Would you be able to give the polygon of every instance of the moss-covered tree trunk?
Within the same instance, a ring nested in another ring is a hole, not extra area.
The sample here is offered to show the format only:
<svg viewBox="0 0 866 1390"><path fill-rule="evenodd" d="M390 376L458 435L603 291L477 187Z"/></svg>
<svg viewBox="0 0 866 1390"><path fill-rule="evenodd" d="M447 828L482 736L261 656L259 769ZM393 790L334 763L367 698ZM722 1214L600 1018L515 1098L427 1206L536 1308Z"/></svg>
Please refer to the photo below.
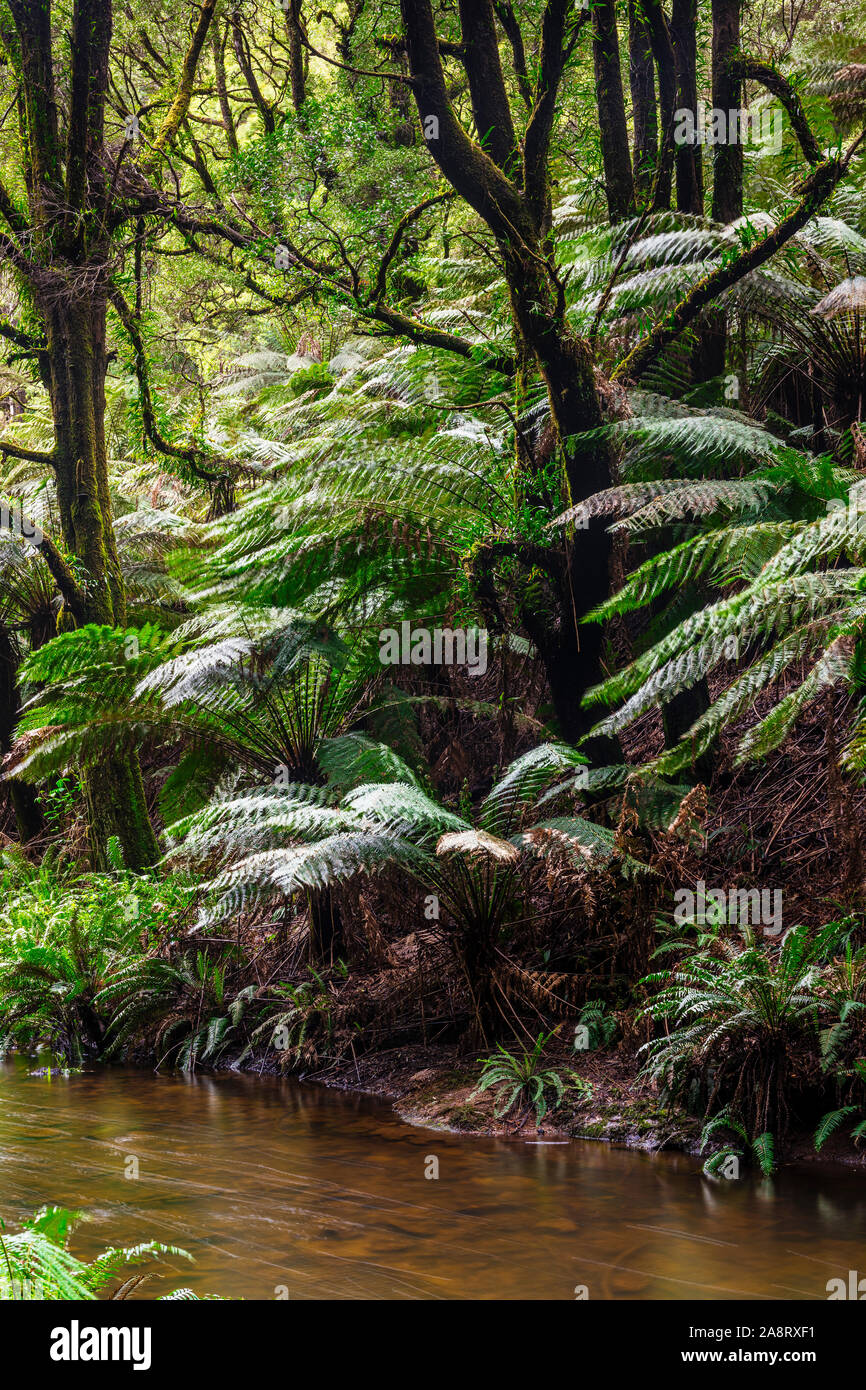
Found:
<svg viewBox="0 0 866 1390"><path fill-rule="evenodd" d="M293 107L298 112L302 106L306 96L306 82L303 39L303 24L301 0L289 0L285 11L290 57L290 87Z"/></svg>
<svg viewBox="0 0 866 1390"><path fill-rule="evenodd" d="M603 423L592 363L586 344L571 332L551 293L550 284L536 257L518 254L505 260L514 318L524 339L531 347L547 388L557 447L562 458L566 505L575 504L612 485L609 448L597 439L587 441L583 436ZM582 622L585 613L608 598L610 583L611 540L603 520L595 519L566 541L562 570L558 579L555 612L522 610L526 625L543 659L561 734L575 743L587 733L597 717L582 707L581 695L601 678L602 625ZM606 760L618 757L613 741L605 740L596 753Z"/></svg>
<svg viewBox="0 0 866 1390"><path fill-rule="evenodd" d="M461 0L459 10L475 128L485 134L481 145L469 137L452 106L442 66L434 12L429 0L400 0L415 101L422 130L430 132L428 150L451 185L483 219L495 237L509 290L512 313L522 345L533 356L547 388L556 453L562 465L562 497L553 501L576 504L612 483L608 447L585 436L603 422L590 345L571 331L566 321L565 298L550 247L551 205L549 161L558 92L565 67L571 9L566 0L551 0L545 10L531 118L520 150L502 69L492 0ZM555 553L557 539L552 536L544 577L553 584L548 613L542 605L524 605L525 624L544 661L562 734L571 741L583 737L596 720L581 704L585 691L601 679L602 628L582 621L583 614L608 596L610 542L604 525L594 521ZM533 547L504 547L531 566ZM615 752L605 740L603 758ZM627 138L622 146L628 163Z"/></svg>
<svg viewBox="0 0 866 1390"><path fill-rule="evenodd" d="M67 295L58 294L54 284L40 303L46 334L49 388L55 433L55 472L64 545L78 561L84 594L84 621L121 626L126 620L124 587L114 536L105 439L106 302L98 290L88 292L86 276L81 274L82 290L76 286L74 271ZM92 852L97 863L104 864L107 839L117 836L127 867L137 869L153 865L160 854L149 819L139 763L136 753L122 750L82 769Z"/></svg>
<svg viewBox="0 0 866 1390"><path fill-rule="evenodd" d="M129 142L109 149L105 132L114 12L112 0L73 0L71 11L53 23L50 0L8 0L0 13L0 49L17 82L19 186L26 195L27 213L0 184L0 257L28 287L44 331L45 347L39 351L40 373L50 396L55 435L51 461L55 472L65 558L46 537L42 550L64 597L69 622L119 625L125 622L124 586L115 544L105 442L106 310L110 279L118 261L117 235L136 210L123 204L117 181ZM128 867L141 868L155 863L159 851L148 816L138 758L126 747L82 769L94 856L104 863L107 838L117 835ZM188 112L198 62L214 16L216 0L203 0L191 9L192 33L180 67L177 91L147 152L146 171L152 173L176 136Z"/></svg>

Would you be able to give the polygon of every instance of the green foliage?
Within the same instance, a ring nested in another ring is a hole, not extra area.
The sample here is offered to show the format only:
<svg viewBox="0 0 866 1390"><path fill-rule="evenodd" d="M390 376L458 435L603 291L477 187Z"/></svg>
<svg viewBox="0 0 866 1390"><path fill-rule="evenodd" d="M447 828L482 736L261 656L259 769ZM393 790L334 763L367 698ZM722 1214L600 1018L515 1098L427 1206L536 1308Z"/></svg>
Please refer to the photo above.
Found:
<svg viewBox="0 0 866 1390"><path fill-rule="evenodd" d="M318 363L292 373L289 384L292 394L298 396L308 391L320 392L330 390L335 382L328 369L326 364Z"/></svg>
<svg viewBox="0 0 866 1390"><path fill-rule="evenodd" d="M849 1133L855 1143L866 1137L866 1098L862 1098L855 1104L850 1104L826 1113L822 1118L815 1132L814 1139L815 1151L819 1152L830 1137L843 1123L858 1114L864 1115ZM866 1059L859 1057L844 1078L856 1084L861 1094L866 1081Z"/></svg>
<svg viewBox="0 0 866 1390"><path fill-rule="evenodd" d="M256 1047L266 1041L278 1052L282 1067L297 1066L301 1061L316 1060L327 1051L333 1032L333 1002L327 986L321 975L311 966L307 966L309 979L293 984L282 982L272 987L266 996L259 994L257 1002L266 1006L267 1014L264 1021L251 1031L249 1043L240 1056L239 1061Z"/></svg>
<svg viewBox="0 0 866 1390"><path fill-rule="evenodd" d="M96 1299L131 1266L168 1256L190 1260L191 1256L181 1248L152 1241L127 1248L110 1248L88 1262L82 1261L68 1249L69 1238L83 1214L55 1206L46 1206L22 1224L21 1230L14 1234L0 1234L0 1301L91 1301ZM148 1277L148 1273L140 1273L123 1279L108 1296L113 1299L124 1299ZM186 1290L186 1297L196 1297Z"/></svg>
<svg viewBox="0 0 866 1390"><path fill-rule="evenodd" d="M103 992L118 970L139 962L143 951L170 944L179 934L193 907L197 889L181 878L166 882L120 870L111 875L81 875L72 865L56 866L50 857L36 868L7 850L0 865L3 902L0 911L0 1016L6 1044L32 1050L42 1045L74 1063L104 1049L108 1016L103 1005Z"/></svg>
<svg viewBox="0 0 866 1390"><path fill-rule="evenodd" d="M771 1177L775 1170L775 1147L772 1133L767 1131L749 1139L747 1131L740 1119L727 1106L704 1124L701 1136L701 1154L710 1142L720 1131L730 1131L740 1140L764 1177ZM725 1169L731 1159L739 1161L744 1158L744 1149L729 1142L715 1152L705 1161L703 1169L706 1176L715 1177Z"/></svg>
<svg viewBox="0 0 866 1390"><path fill-rule="evenodd" d="M483 1067L475 1095L495 1087L498 1092L494 1106L494 1117L501 1119L518 1105L518 1122L532 1109L535 1113L535 1121L538 1126L549 1110L556 1110L562 1102L566 1089L578 1089L583 1097L590 1095L592 1090L590 1085L572 1073L570 1081L564 1080L560 1071L553 1067L543 1065L543 1051L555 1033L540 1033L531 1050L514 1054L498 1043L495 1056L478 1060Z"/></svg>
<svg viewBox="0 0 866 1390"><path fill-rule="evenodd" d="M662 987L648 1000L642 1014L666 1030L644 1046L647 1074L666 1085L672 1095L684 1098L696 1080L705 1091L708 1109L718 1097L741 1115L750 1133L782 1130L787 1120L787 1096L791 1070L798 1050L815 1043L821 998L820 972L829 939L826 930L814 936L802 925L787 931L778 950L758 944L749 932L741 942L728 938L690 952L668 973L650 975L644 984Z"/></svg>
<svg viewBox="0 0 866 1390"><path fill-rule="evenodd" d="M171 638L153 625L124 629L90 624L61 634L31 654L22 667L22 676L36 687L18 728L23 732L34 731L14 772L36 778L64 771L68 763L102 756L110 749L136 748L146 728L156 726L157 718L148 719L148 710L135 702L136 687L144 675L159 665L175 647ZM62 777L57 786L66 787ZM69 809L65 799L61 808Z"/></svg>
<svg viewBox="0 0 866 1390"><path fill-rule="evenodd" d="M618 1028L617 1019L607 1012L607 1003L602 1000L588 1000L582 1005L578 1017L578 1025L586 1028L589 1048L603 1047L608 1045L616 1035ZM575 1041L575 1050L583 1050Z"/></svg>
<svg viewBox="0 0 866 1390"><path fill-rule="evenodd" d="M68 818L80 802L82 791L80 780L76 777L60 777L55 780L53 784L42 791L41 798L45 819L49 826L60 827Z"/></svg>
<svg viewBox="0 0 866 1390"><path fill-rule="evenodd" d="M474 822L436 801L418 786L409 768L402 780L353 786L340 797L338 791L293 782L284 788L259 787L244 795L215 800L202 811L170 827L174 858L207 863L218 850L223 868L209 883L210 899L203 909L202 924L208 926L265 904L329 892L359 876L374 876L396 869L438 900L441 913L438 929L444 935L470 991L480 1033L490 1028L494 1008L491 993L498 944L508 923L518 915L520 898L539 864L555 859L582 873L602 870L634 875L645 867L618 844L615 832L576 815L536 820L540 803L579 760L560 747L546 745L512 764L481 805ZM560 792L574 800L570 780L565 780Z"/></svg>
<svg viewBox="0 0 866 1390"><path fill-rule="evenodd" d="M193 1071L199 1062L215 1062L238 1037L238 1030L247 1007L256 992L253 985L245 986L228 1002L226 995L226 963L210 960L201 949L194 956L186 951L175 961L151 956L124 961L115 969L94 1002L111 1017L106 1040L106 1054L115 1054L136 1038L148 1037L160 1064L171 1054L174 1065L185 1071Z"/></svg>
<svg viewBox="0 0 866 1390"><path fill-rule="evenodd" d="M626 514L617 526L634 534L692 517L691 534L637 566L620 591L594 613L597 619L666 603L671 594L695 584L720 590L721 597L702 605L693 601L686 617L676 615L641 654L585 697L587 701L620 706L596 726L596 733L616 734L654 706L661 706L716 671L726 673L721 692L676 745L653 761L649 770L667 776L683 769L711 748L723 730L784 681L784 692L740 741L738 761L762 758L782 743L806 707L824 691L838 685L857 689L863 624L864 546L862 484L857 473L835 465L829 457L813 458L792 450L752 423L720 419L712 413L668 420L636 418L617 427L627 441L625 472L646 470L645 456L684 474L707 451L710 429L725 469L735 470L748 442L753 472L724 481L630 483L581 504L588 514ZM859 766L862 729L858 719L847 757L852 766Z"/></svg>
<svg viewBox="0 0 866 1390"><path fill-rule="evenodd" d="M304 7L304 99L289 91L282 21L253 6L220 7L197 63L191 103L164 150L156 137L174 87L131 7L116 7L113 42L92 69L112 93L138 94L144 140L121 156L114 97L78 170L66 39L35 100L19 33L0 78L11 121L0 154L13 268L5 310L3 495L23 504L54 545L0 539L4 772L37 788L47 836L84 855L83 819L109 871L100 879L55 863L34 871L7 862L0 878L0 1021L10 1045L122 1056L142 1041L187 1070L254 1047L283 1028L292 1064L330 1047L344 1020L324 961L298 975L304 921L347 919L334 956L356 949L414 995L427 955L465 1001L479 1041L501 1026L517 981L583 976L609 916L630 916L628 931L611 927L611 997L622 1003L621 967L643 974L659 846L688 790L682 783L737 725L739 764L774 754L818 698L837 689L854 698L855 718L841 740L848 771L866 771L866 484L862 481L866 241L860 152L832 193L776 255L729 286L629 391L618 385L617 361L702 281L776 226L802 186L804 154L788 121L780 159L764 147L745 150L742 215L729 224L663 207L664 189L638 187L623 216L609 215L598 62L569 9L562 80L547 111L537 43L569 6L495 5L517 140L531 167L512 170L515 200L545 175L529 218L486 223L439 168L404 78L406 46L385 35L400 6ZM665 947L673 973L652 977L650 1070L685 1098L694 1087L725 1103L766 1157L800 1048L824 1085L847 1086L864 1044L866 957L858 935L735 947L721 928ZM862 119L862 93L845 24L803 15L794 26L765 15L760 40L794 78L822 151ZM378 658L378 633L409 618L416 625L489 626L492 664L468 699L464 672L414 668L387 673ZM131 875L113 833L128 807L100 803L100 765L142 757L149 809L167 826L166 878ZM80 354L48 322L41 276L103 286L113 307ZM44 109L58 114L66 182L87 168L82 208L55 226L28 123ZM80 359L98 367L85 434L94 438L99 486L92 495L57 392L45 389ZM492 140L460 75L461 6L435 6L453 113L483 145ZM385 966L357 931L358 905L395 937L420 890L437 910ZM595 674L571 681L587 654L582 597L616 571L623 583L590 617L608 625ZM587 1028L593 1047L613 1042L618 1018L596 997L579 1009L542 980L538 994ZM546 720L581 729L580 700L598 709L605 759L548 735ZM554 380L561 351L585 366L588 431L559 430L578 395L570 367ZM674 746L667 746L678 696L714 697ZM232 921L234 949L191 939L191 911L202 926ZM167 11L158 21L167 52L186 48L187 15ZM261 929L269 984L249 983L258 955L239 944ZM84 562L88 507L102 514L101 542ZM521 311L516 265L543 284ZM256 917L277 907L287 927L278 940ZM615 478L615 486L582 498L585 476ZM605 525L614 533L613 564L592 542ZM203 874L206 893L171 871L187 863ZM550 118L550 160L531 157ZM115 166L105 190L89 175Z"/></svg>

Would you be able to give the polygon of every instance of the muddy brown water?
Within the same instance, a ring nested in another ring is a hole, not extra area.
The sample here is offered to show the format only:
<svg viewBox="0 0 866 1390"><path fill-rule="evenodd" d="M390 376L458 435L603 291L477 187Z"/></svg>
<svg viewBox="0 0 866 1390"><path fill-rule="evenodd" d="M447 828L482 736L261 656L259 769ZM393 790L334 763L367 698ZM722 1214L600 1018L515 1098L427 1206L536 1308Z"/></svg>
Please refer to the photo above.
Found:
<svg viewBox="0 0 866 1390"><path fill-rule="evenodd" d="M827 1280L866 1270L866 1177L856 1171L812 1165L783 1170L774 1181L706 1181L694 1159L674 1154L647 1155L589 1142L531 1144L435 1133L405 1125L380 1103L289 1081L251 1075L181 1076L113 1068L65 1078L30 1075L39 1063L20 1058L0 1066L0 1209L9 1229L42 1203L81 1209L92 1219L78 1229L72 1249L88 1258L110 1244L131 1244L153 1238L184 1247L196 1261L169 1260L138 1295L151 1298L177 1287L247 1299L574 1299L584 1286L590 1299L826 1299Z"/></svg>

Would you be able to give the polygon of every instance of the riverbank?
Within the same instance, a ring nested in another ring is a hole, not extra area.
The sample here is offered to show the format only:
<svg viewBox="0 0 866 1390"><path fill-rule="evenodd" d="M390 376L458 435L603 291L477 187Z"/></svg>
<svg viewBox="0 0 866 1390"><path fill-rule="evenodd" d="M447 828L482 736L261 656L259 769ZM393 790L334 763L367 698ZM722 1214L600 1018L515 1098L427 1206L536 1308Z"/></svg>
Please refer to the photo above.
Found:
<svg viewBox="0 0 866 1390"><path fill-rule="evenodd" d="M418 1127L486 1137L592 1139L649 1151L671 1148L697 1154L701 1124L695 1119L665 1110L651 1087L639 1077L633 1058L615 1053L601 1054L585 1060L578 1070L581 1079L592 1087L591 1095L567 1088L561 1104L537 1125L533 1113L517 1116L517 1110L499 1119L494 1113L496 1101L491 1091L477 1093L479 1067L474 1057L459 1056L456 1048L407 1047L343 1062L305 1079L337 1089L355 1091L389 1101L399 1118ZM567 1077L568 1061L561 1070Z"/></svg>
<svg viewBox="0 0 866 1390"><path fill-rule="evenodd" d="M476 1060L452 1046L409 1046L343 1060L299 1078L303 1083L386 1101L401 1121L419 1128L475 1137L512 1138L523 1142L585 1140L651 1153L667 1150L704 1158L725 1145L712 1141L701 1155L702 1118L665 1105L653 1085L641 1075L637 1055L621 1050L599 1051L581 1060L579 1076L593 1088L590 1095L567 1089L561 1105L545 1116L538 1127L532 1113L517 1117L515 1112L498 1119L494 1113L495 1099L491 1092L477 1093L479 1070ZM844 1132L832 1135L819 1154L815 1152L812 1130L794 1130L777 1156L779 1163L810 1163L866 1169L866 1151L855 1151ZM279 1073L273 1063L250 1059L244 1070Z"/></svg>
<svg viewBox="0 0 866 1390"><path fill-rule="evenodd" d="M703 1160L728 1145L714 1140L701 1150L702 1118L665 1104L654 1084L642 1075L638 1055L623 1048L600 1049L580 1059L578 1068L566 1055L553 1059L565 1081L570 1073L592 1088L568 1087L560 1104L544 1116L539 1126L532 1111L497 1116L493 1091L478 1092L480 1069L478 1058L451 1045L414 1045L342 1058L314 1071L285 1071L270 1050L239 1059L226 1057L218 1067L199 1066L195 1071L203 1077L221 1073L290 1078L303 1087L384 1101L398 1120L419 1129L474 1138L504 1138L526 1143L590 1141L647 1153L677 1152ZM808 1164L859 1169L866 1168L866 1150L855 1150L843 1129L830 1136L819 1154L815 1152L812 1129L793 1129L776 1152L777 1166ZM154 1065L154 1058L139 1049L131 1062L142 1073L178 1074ZM29 1072L30 1076L75 1075L79 1069L37 1067Z"/></svg>
<svg viewBox="0 0 866 1390"><path fill-rule="evenodd" d="M501 1139L418 1128L401 1120L384 1100L251 1071L190 1073L98 1065L60 1077L34 1074L41 1064L22 1057L0 1066L0 1165L4 1174L3 1215L11 1231L47 1203L88 1214L75 1236L75 1254L90 1261L108 1246L132 1246L154 1239L188 1250L194 1262L166 1257L138 1296L149 1299L183 1285L198 1294L251 1300L382 1299L574 1300L577 1286L592 1300L826 1298L828 1278L846 1278L862 1245L862 1174L848 1167L785 1164L769 1184L749 1172L742 1182L706 1182L695 1158L671 1150L651 1155L614 1143L572 1143L553 1132Z"/></svg>

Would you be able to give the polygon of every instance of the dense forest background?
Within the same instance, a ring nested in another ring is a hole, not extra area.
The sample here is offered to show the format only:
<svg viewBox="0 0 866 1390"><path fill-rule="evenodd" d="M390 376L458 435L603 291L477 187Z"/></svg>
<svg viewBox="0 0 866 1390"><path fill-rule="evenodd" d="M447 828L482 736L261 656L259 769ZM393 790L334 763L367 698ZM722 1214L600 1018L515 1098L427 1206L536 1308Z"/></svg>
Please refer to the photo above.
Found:
<svg viewBox="0 0 866 1390"><path fill-rule="evenodd" d="M580 1133L609 1090L694 1119L716 1166L748 1152L769 1169L774 1145L803 1130L850 1145L866 1110L863 810L866 550L866 206L866 13L859 3L717 0L348 1L323 11L307 0L131 3L0 3L0 459L0 743L5 756L0 1025L10 1047L49 1046L72 1065L97 1056L188 1067L247 1061L321 1075L482 1073L465 1121L491 1101L514 1122L552 1106Z"/></svg>

